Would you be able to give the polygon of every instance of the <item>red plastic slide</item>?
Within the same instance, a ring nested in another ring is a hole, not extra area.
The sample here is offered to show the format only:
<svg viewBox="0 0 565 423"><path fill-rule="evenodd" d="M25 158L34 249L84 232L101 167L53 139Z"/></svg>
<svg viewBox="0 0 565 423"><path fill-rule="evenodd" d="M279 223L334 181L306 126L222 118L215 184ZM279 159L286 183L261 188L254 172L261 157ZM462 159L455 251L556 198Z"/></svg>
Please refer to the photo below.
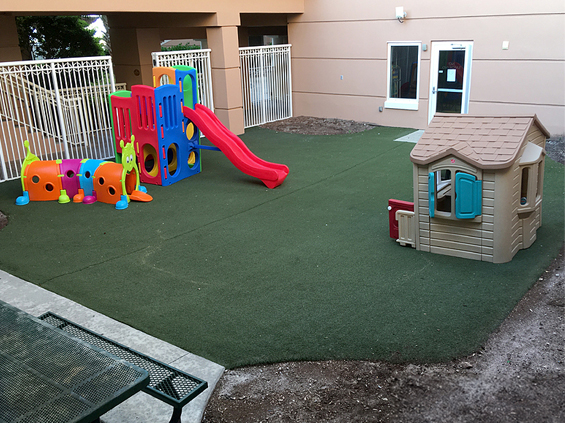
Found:
<svg viewBox="0 0 565 423"><path fill-rule="evenodd" d="M252 153L241 139L223 125L211 110L200 104L196 104L194 109L183 107L184 116L191 120L210 141L223 152L236 168L246 174L259 179L270 189L274 188L281 184L289 173L289 169L286 165L268 162L259 158Z"/></svg>

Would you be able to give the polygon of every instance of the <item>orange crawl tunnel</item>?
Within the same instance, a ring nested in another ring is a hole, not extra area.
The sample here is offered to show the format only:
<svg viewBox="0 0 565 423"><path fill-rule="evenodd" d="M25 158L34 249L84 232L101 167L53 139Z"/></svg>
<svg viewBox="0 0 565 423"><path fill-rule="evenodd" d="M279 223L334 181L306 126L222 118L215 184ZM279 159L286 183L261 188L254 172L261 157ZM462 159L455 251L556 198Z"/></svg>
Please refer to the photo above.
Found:
<svg viewBox="0 0 565 423"><path fill-rule="evenodd" d="M58 200L61 194L62 186L60 171L59 164L55 161L41 161L37 160L30 163L25 170L25 187L29 194L30 201L47 201Z"/></svg>
<svg viewBox="0 0 565 423"><path fill-rule="evenodd" d="M104 162L95 171L93 182L93 189L96 193L97 202L98 201L109 204L115 204L121 199L121 195L126 194L122 192L122 184L121 180L123 169L123 165L111 162ZM136 181L136 176L133 171L128 175L126 177L126 190L134 190Z"/></svg>

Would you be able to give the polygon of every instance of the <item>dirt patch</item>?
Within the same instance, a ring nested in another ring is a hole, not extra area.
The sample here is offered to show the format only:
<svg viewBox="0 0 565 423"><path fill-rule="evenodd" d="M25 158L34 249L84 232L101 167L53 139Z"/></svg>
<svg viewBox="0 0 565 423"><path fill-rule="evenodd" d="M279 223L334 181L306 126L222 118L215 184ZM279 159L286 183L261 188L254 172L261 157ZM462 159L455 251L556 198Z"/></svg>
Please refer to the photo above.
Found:
<svg viewBox="0 0 565 423"><path fill-rule="evenodd" d="M547 155L556 161L562 164L565 164L565 135L558 135L552 137L547 140L546 145L546 149Z"/></svg>
<svg viewBox="0 0 565 423"><path fill-rule="evenodd" d="M422 365L361 361L294 362L248 367L225 371L206 408L203 423L299 422L303 423L336 422L565 422L563 399L565 392L564 351L565 329L565 270L563 247L558 257L516 307L480 351L468 357L449 363ZM363 131L372 128L370 124L319 118L299 117L263 126L281 132L322 135ZM563 136L548 140L548 155L562 164L564 159Z"/></svg>
<svg viewBox="0 0 565 423"><path fill-rule="evenodd" d="M373 128L379 125L364 122L360 122L349 120L345 120L330 118L322 118L306 116L300 116L265 124L260 127L270 129L278 132L282 132L307 135L333 135L362 132Z"/></svg>

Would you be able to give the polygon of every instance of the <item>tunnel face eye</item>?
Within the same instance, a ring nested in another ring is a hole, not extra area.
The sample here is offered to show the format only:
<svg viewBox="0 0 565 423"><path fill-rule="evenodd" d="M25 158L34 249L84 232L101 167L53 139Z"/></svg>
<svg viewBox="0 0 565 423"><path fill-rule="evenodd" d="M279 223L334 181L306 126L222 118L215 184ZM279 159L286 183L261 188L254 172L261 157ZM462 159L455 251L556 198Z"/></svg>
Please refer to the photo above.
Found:
<svg viewBox="0 0 565 423"><path fill-rule="evenodd" d="M72 170L68 170L66 174L66 175L68 178L72 178L76 175L75 174Z"/></svg>
<svg viewBox="0 0 565 423"><path fill-rule="evenodd" d="M54 190L54 186L50 183L48 183L45 185L45 189L49 192L52 192Z"/></svg>
<svg viewBox="0 0 565 423"><path fill-rule="evenodd" d="M99 181L99 185L102 185L100 186L104 185L105 181L103 177L100 177L98 183Z"/></svg>
<svg viewBox="0 0 565 423"><path fill-rule="evenodd" d="M90 171L86 171L84 175L85 178L90 178L91 176L91 175Z"/></svg>
<svg viewBox="0 0 565 423"><path fill-rule="evenodd" d="M39 183L40 179L39 176L35 175L32 178L32 182L36 184Z"/></svg>
<svg viewBox="0 0 565 423"><path fill-rule="evenodd" d="M116 189L115 191L114 187L109 187L108 191L111 196L114 196L116 193Z"/></svg>

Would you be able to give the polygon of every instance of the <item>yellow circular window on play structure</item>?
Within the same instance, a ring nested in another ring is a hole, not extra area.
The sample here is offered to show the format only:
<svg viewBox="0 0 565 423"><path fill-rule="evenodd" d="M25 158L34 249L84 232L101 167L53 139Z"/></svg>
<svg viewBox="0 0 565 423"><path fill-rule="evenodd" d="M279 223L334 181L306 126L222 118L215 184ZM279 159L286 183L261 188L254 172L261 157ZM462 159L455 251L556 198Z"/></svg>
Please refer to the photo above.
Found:
<svg viewBox="0 0 565 423"><path fill-rule="evenodd" d="M146 143L143 148L143 168L148 175L155 178L158 174L158 156L156 151L154 147Z"/></svg>
<svg viewBox="0 0 565 423"><path fill-rule="evenodd" d="M190 140L194 135L194 127L193 123L189 123L186 128L186 131L185 131L187 139Z"/></svg>
<svg viewBox="0 0 565 423"><path fill-rule="evenodd" d="M195 166L197 158L195 151L191 151L189 155L188 162L189 168L191 168L191 169Z"/></svg>
<svg viewBox="0 0 565 423"><path fill-rule="evenodd" d="M178 164L177 161L177 148L176 144L171 144L168 149L167 153L168 167L169 174L172 175L176 172Z"/></svg>

